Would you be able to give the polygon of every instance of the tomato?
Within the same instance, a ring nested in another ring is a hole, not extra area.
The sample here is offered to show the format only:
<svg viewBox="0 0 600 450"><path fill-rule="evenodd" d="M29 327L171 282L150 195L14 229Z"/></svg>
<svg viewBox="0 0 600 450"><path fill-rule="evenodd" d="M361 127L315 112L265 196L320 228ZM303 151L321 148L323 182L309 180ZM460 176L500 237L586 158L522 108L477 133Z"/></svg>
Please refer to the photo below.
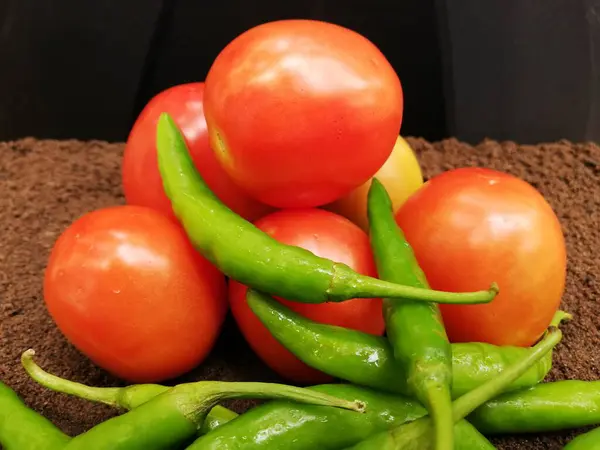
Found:
<svg viewBox="0 0 600 450"><path fill-rule="evenodd" d="M171 205L164 191L158 167L156 149L156 125L159 115L163 112L169 113L181 129L196 167L214 193L233 210L245 218L252 221L268 213L272 209L251 198L240 189L223 170L209 144L203 105L204 91L204 83L190 83L172 87L160 93L150 100L138 117L129 135L125 148L122 166L122 180L125 197L128 204L151 207L174 219Z"/></svg>
<svg viewBox="0 0 600 450"><path fill-rule="evenodd" d="M375 176L385 187L392 201L394 211L398 210L408 197L423 185L423 177L417 157L407 142L402 137L398 136L396 143L390 156ZM367 197L371 184L370 180L346 196L326 206L326 209L337 213L351 220L365 230L369 228L367 212Z"/></svg>
<svg viewBox="0 0 600 450"><path fill-rule="evenodd" d="M432 179L405 202L396 215L397 223L403 231L433 289L460 292L485 289L495 280L501 291L491 303L483 305L440 305L450 340L454 342L480 341L498 345L530 346L539 338L549 324L560 303L565 284L566 272L566 247L560 223L551 207L537 190L524 181L506 173L480 168L465 168L446 172Z"/></svg>
<svg viewBox="0 0 600 450"><path fill-rule="evenodd" d="M71 343L100 367L129 382L156 382L181 375L201 363L216 341L227 311L225 277L193 249L181 227L165 216L149 208L134 206L119 206L97 210L83 216L70 225L54 244L45 273L44 294L48 311L60 330Z"/></svg>
<svg viewBox="0 0 600 450"><path fill-rule="evenodd" d="M358 33L330 23L307 20L283 20L260 25L241 34L226 46L214 61L206 79L205 112L212 146L227 173L252 196L264 203L281 208L320 207L341 197L371 178L389 157L400 129L403 113L403 92L397 74L378 48Z"/></svg>
<svg viewBox="0 0 600 450"><path fill-rule="evenodd" d="M347 264L359 273L376 277L376 269L367 234L346 219L333 213L318 209L280 210L265 217L256 222L256 226L280 242L305 248L317 255ZM230 280L229 285L229 300L232 313L243 335L251 347L264 362L280 375L297 383L320 383L331 381L330 377L305 365L280 344L261 323L248 306L245 298L247 289L244 285ZM277 299L296 312L317 322L341 326L379 335L384 333L381 299L354 299L339 303L307 304Z"/></svg>

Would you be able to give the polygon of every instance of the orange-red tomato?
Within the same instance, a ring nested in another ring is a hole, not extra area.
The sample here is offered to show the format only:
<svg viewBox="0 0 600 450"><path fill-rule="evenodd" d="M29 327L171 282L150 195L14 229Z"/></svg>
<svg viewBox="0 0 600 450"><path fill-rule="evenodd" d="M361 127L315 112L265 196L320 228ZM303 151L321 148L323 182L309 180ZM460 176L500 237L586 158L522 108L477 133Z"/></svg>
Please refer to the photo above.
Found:
<svg viewBox="0 0 600 450"><path fill-rule="evenodd" d="M245 218L252 221L270 212L272 209L251 198L231 180L219 163L209 145L203 104L204 92L204 83L190 83L171 87L152 98L139 115L130 133L125 147L122 168L122 180L124 193L128 204L150 207L174 218L171 205L164 191L157 163L156 140L156 124L161 113L168 112L181 129L196 167L212 191L230 208Z"/></svg>
<svg viewBox="0 0 600 450"><path fill-rule="evenodd" d="M225 47L215 60L206 79L205 112L212 146L225 169L237 183L258 200L279 208L321 206L342 197L374 175L390 155L401 126L403 111L403 95L400 81L392 66L374 44L356 32L330 23L307 20L283 20L260 25L241 34Z"/></svg>
<svg viewBox="0 0 600 450"><path fill-rule="evenodd" d="M391 200L395 212L408 198L423 185L423 178L418 159L406 140L399 136L390 157L374 176L385 186ZM371 183L371 179L346 196L326 206L326 209L337 213L346 217L366 231L369 227L367 212L367 198Z"/></svg>
<svg viewBox="0 0 600 450"><path fill-rule="evenodd" d="M486 289L493 280L499 284L500 294L488 305L440 305L450 340L454 342L480 341L500 345L529 346L537 340L549 324L560 303L565 284L566 272L566 247L560 224L551 207L539 192L526 182L509 174L481 168L465 168L446 172L430 180L400 208L396 217L433 289L459 292Z"/></svg>
<svg viewBox="0 0 600 450"><path fill-rule="evenodd" d="M118 206L99 210L86 214L68 227L55 243L45 272L44 295L48 310L58 327L70 342L99 366L129 382L156 382L181 375L201 363L213 347L222 325L227 309L225 277L193 249L181 227L165 216L149 208L134 206Z"/></svg>
<svg viewBox="0 0 600 450"><path fill-rule="evenodd" d="M367 234L346 219L333 213L318 209L280 210L265 217L256 222L256 226L280 242L305 248L317 255L347 264L359 273L376 277L376 269ZM331 381L330 377L305 365L280 344L274 338L249 308L246 301L246 287L234 281L229 281L229 300L232 313L242 333L251 347L263 361L281 376L298 383L320 383ZM384 333L381 299L357 299L339 303L307 304L278 299L296 312L317 322L341 326L377 335Z"/></svg>

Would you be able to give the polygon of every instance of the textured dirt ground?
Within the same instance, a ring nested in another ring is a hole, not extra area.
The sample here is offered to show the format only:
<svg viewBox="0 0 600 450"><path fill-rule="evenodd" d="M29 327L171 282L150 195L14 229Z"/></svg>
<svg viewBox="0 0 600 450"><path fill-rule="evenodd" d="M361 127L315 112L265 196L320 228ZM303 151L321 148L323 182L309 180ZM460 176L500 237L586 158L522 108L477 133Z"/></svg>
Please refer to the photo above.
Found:
<svg viewBox="0 0 600 450"><path fill-rule="evenodd" d="M110 409L43 390L27 379L19 364L19 355L27 348L34 347L38 353L37 361L45 368L60 376L95 385L117 385L118 381L93 365L65 341L47 314L42 301L42 279L47 257L55 239L75 218L90 210L123 202L120 186L120 162L122 145L99 142L25 140L0 144L0 221L2 232L0 243L0 379L15 389L29 405L45 415L66 432L74 436L115 413ZM598 357L600 314L600 147L591 144L577 145L565 142L534 147L486 141L475 148L450 139L433 145L421 140L409 139L418 154L426 175L430 176L453 167L478 165L504 170L526 179L543 193L555 209L563 225L568 245L569 261L568 283L562 306L578 318L564 328L565 337L557 352L550 379L575 378L587 380L600 379L600 361ZM249 350L230 320L209 360L184 378L191 379L257 380L269 381L277 379ZM498 439L493 442L501 449L559 449L573 434ZM240 411L247 407L247 403L237 402L232 406Z"/></svg>

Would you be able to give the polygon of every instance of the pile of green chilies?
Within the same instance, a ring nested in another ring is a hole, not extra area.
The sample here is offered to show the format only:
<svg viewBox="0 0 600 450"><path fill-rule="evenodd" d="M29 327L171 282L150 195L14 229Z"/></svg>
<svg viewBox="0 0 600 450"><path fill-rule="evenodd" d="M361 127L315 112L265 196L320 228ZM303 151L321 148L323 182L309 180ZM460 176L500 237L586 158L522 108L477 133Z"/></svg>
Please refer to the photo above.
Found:
<svg viewBox="0 0 600 450"><path fill-rule="evenodd" d="M307 365L342 380L338 383L301 388L273 383L234 383L207 381L169 386L146 384L114 388L93 387L63 379L44 371L34 362L32 349L22 353L23 368L35 382L51 390L126 410L76 437L66 436L49 421L26 406L10 388L0 382L0 443L5 450L140 449L238 449L365 449L474 450L495 448L485 437L504 434L537 433L600 425L600 382L568 381L541 383L552 366L552 350L563 337L558 325L572 316L559 310L543 338L532 348L502 347L480 343L449 344L437 303L483 303L491 301L499 290L494 283L488 292L450 293L431 290L406 240L394 220L390 199L383 185L373 179L368 199L370 237L380 279L361 276L345 265L324 259L300 248L279 243L225 207L210 190L195 169L179 129L167 114L161 115L157 130L158 161L165 189L176 214L196 248L229 277L249 286L247 301L253 312L280 343ZM387 334L386 338L308 320L273 299L273 295L310 303L382 296ZM218 405L227 398L253 398L270 400L239 415ZM582 434L565 447L570 450L600 449L600 428Z"/></svg>

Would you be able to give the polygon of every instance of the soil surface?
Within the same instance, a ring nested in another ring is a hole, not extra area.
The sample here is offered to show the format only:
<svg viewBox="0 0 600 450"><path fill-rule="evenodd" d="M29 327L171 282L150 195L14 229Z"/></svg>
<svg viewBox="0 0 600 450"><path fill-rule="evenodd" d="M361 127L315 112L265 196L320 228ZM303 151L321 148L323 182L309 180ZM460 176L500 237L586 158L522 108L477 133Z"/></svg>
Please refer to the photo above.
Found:
<svg viewBox="0 0 600 450"><path fill-rule="evenodd" d="M119 381L92 364L63 338L46 312L42 297L42 279L48 255L55 240L74 219L91 210L124 202L120 185L120 165L123 145L100 142L23 140L0 144L0 221L2 232L0 243L0 379L18 392L27 404L47 417L71 436L80 433L116 413L108 408L44 390L27 378L19 363L20 353L31 347L36 349L38 364L59 376L93 385L120 385ZM542 192L556 211L564 227L569 253L568 281L562 307L575 315L576 320L564 326L565 337L556 352L550 380L565 379L600 380L599 335L600 317L600 147L592 144L577 145L565 142L536 146L520 146L514 143L486 141L475 147L452 140L431 144L421 139L408 139L417 152L427 177L458 166L481 166L504 170L527 180ZM224 331L209 359L184 379L191 380L205 379L274 381L278 378L258 360L229 319ZM559 449L575 434L562 434L495 439L494 444L501 449ZM248 402L233 402L228 405L240 411L248 406Z"/></svg>

